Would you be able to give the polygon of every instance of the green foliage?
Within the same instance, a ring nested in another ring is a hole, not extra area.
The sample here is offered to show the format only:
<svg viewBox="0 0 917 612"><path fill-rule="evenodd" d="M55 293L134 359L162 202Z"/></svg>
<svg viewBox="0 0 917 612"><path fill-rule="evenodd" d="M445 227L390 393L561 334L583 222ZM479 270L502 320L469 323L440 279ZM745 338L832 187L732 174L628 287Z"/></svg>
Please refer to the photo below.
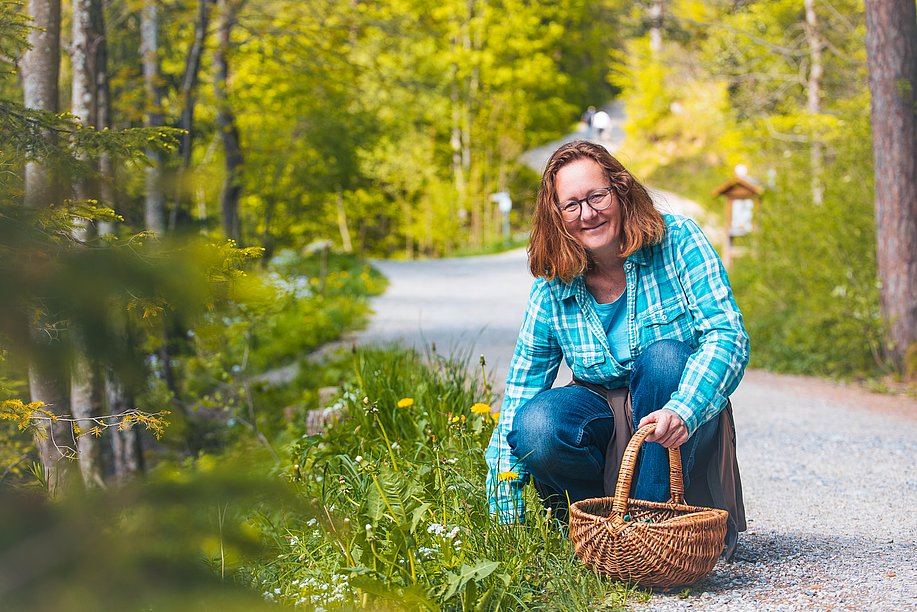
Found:
<svg viewBox="0 0 917 612"><path fill-rule="evenodd" d="M263 550L254 514L280 513L298 504L288 487L264 476L269 460L255 448L244 448L237 457L205 457L193 462L161 466L144 481L108 491L68 497L52 503L39 493L0 488L0 594L5 611L56 610L60 611L157 609L188 610L214 609L247 611L269 608L249 587L251 578L242 565L260 558Z"/></svg>
<svg viewBox="0 0 917 612"><path fill-rule="evenodd" d="M340 381L340 396L331 408L338 413L337 423L320 435L299 435L292 447L292 464L288 470L314 514L274 527L278 558L257 571L266 597L285 603L347 609L357 605L395 609L586 609L601 605L622 607L628 598L643 597L587 571L574 556L561 526L543 512L533 490L529 491L530 512L525 525L499 526L489 514L484 487L485 464L482 456L495 422L487 410L471 411L472 406L488 399L486 379L468 376L465 365L432 354L433 365L426 365L417 354L392 349L358 351L352 357L353 370Z"/></svg>
<svg viewBox="0 0 917 612"><path fill-rule="evenodd" d="M884 330L879 308L870 142L868 120L858 110L865 99L842 108L839 127L825 139L833 161L822 206L810 204L810 171L807 160L779 145L776 151L762 149L775 165L777 181L761 204L751 242L752 257L739 259L732 279L753 343L752 360L755 365L781 371L845 377L883 374L887 366L882 359Z"/></svg>
<svg viewBox="0 0 917 612"><path fill-rule="evenodd" d="M166 441L173 444L190 438L192 449L220 450L233 440L262 431L272 436L283 427L283 407L298 406L305 400L300 394L279 392L252 380L265 372L302 360L320 346L339 338L344 332L361 326L369 315L368 298L381 292L385 286L385 279L370 266L352 257L322 250L302 256L289 251L280 253L265 269L257 269L233 279L222 303L190 324L182 351L175 356L179 378L176 398L160 387L146 394L150 402L177 401L183 406L182 415L176 415L178 428Z"/></svg>
<svg viewBox="0 0 917 612"><path fill-rule="evenodd" d="M280 248L297 248L315 239L329 239L344 247L347 232L356 252L373 255L440 256L460 247L479 248L496 240L503 228L490 193L511 190L521 212L530 200L515 191L522 168L515 161L522 150L563 133L587 103L604 102L610 89L604 78L606 52L619 38L616 28L607 26L621 4L586 0L564 4L510 0L481 4L455 0L433 5L415 0L348 4L324 0L306 3L275 0L242 8L230 55L229 96L241 134L244 157L241 209L244 243L265 245L269 255ZM211 78L205 64L198 96L191 172L178 176L175 155L167 158L169 196L178 200L177 223L217 229L219 186L223 176L219 147L208 146L217 136ZM110 54L115 67L112 85L118 123L138 126L147 108L140 91L137 20L130 13L131 5L111 4L111 18L126 25L111 35ZM160 12L163 101L161 109L168 125L177 123L181 105L179 82L193 34L193 6L181 4ZM130 171L129 201L122 206L126 218L139 219L144 185L138 172ZM527 214L513 216L515 227L525 227Z"/></svg>

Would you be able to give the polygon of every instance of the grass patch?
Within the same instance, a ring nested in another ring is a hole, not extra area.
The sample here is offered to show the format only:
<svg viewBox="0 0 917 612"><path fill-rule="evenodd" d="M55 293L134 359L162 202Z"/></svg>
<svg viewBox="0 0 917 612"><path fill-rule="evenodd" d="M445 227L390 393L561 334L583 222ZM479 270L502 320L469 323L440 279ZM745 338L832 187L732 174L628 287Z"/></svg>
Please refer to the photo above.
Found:
<svg viewBox="0 0 917 612"><path fill-rule="evenodd" d="M291 460L286 472L298 486L308 514L263 524L277 549L270 562L255 569L255 578L266 599L288 604L329 609L484 609L614 609L649 596L588 571L575 557L563 526L547 515L529 486L528 512L525 525L500 526L490 517L484 486L484 451L495 423L493 416L471 412L471 405L488 402L489 388L483 376L471 376L463 363L436 357L429 366L416 353L398 350L362 350L351 355L351 367L339 378L338 422L320 435L298 435L291 445Z"/></svg>

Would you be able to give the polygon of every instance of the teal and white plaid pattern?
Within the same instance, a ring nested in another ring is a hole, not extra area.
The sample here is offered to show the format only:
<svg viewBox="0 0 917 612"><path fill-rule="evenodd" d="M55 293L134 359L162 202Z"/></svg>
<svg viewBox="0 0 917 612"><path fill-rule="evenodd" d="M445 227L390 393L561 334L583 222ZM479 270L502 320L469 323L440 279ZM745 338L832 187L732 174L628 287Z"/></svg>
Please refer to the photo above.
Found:
<svg viewBox="0 0 917 612"><path fill-rule="evenodd" d="M662 339L674 339L686 342L696 349L687 364L679 388L665 407L680 415L692 435L700 425L719 414L740 381L748 360L749 344L743 321L730 289L724 266L705 235L692 219L665 214L667 229L663 242L642 249L626 259L628 336L634 360L647 345ZM506 440L518 407L553 384L562 356L576 378L614 389L628 384L629 371L614 360L608 346L606 334L588 296L583 277L577 277L569 284L539 278L535 280L510 367L498 425L494 431L485 455L488 466L487 486L491 511L503 522L522 520L524 513L521 491L529 476L511 452Z"/></svg>

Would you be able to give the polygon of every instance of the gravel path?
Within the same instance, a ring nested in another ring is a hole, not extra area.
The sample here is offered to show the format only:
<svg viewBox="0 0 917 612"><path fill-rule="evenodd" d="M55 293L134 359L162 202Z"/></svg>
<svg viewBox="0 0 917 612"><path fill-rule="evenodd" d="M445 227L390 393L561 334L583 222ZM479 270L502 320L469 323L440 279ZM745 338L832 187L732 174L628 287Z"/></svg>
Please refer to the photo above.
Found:
<svg viewBox="0 0 917 612"><path fill-rule="evenodd" d="M917 401L864 391L815 379L749 371L733 397L738 431L738 451L750 530L740 536L736 562L718 565L709 577L691 588L686 597L658 593L639 609L809 610L917 610ZM413 262L375 262L390 279L389 290L373 302L375 317L359 338L360 343L399 341L423 349L435 341L438 352L463 351L474 359L483 352L501 390L532 280L525 268L525 253L520 250L493 256ZM559 383L567 383L570 373L560 373Z"/></svg>

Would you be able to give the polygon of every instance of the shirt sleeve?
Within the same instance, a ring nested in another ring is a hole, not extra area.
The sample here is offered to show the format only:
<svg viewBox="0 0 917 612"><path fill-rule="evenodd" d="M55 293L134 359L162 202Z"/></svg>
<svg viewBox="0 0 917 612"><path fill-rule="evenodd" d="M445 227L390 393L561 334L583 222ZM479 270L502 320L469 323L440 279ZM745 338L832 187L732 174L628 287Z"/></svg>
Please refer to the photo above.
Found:
<svg viewBox="0 0 917 612"><path fill-rule="evenodd" d="M673 244L676 272L686 296L689 310L698 334L699 347L688 360L678 388L664 408L674 411L683 419L691 436L701 425L716 416L725 407L728 396L736 389L743 375L749 356L749 341L742 317L733 296L724 266L707 238L694 220L686 219L674 229Z"/></svg>
<svg viewBox="0 0 917 612"><path fill-rule="evenodd" d="M543 390L549 389L555 380L562 356L562 352L553 332L553 312L551 291L543 279L535 280L509 369L498 425L494 430L485 454L488 470L486 481L490 510L501 523L522 522L525 510L521 492L529 477L520 461L512 455L506 439L512 428L513 420L517 408Z"/></svg>

